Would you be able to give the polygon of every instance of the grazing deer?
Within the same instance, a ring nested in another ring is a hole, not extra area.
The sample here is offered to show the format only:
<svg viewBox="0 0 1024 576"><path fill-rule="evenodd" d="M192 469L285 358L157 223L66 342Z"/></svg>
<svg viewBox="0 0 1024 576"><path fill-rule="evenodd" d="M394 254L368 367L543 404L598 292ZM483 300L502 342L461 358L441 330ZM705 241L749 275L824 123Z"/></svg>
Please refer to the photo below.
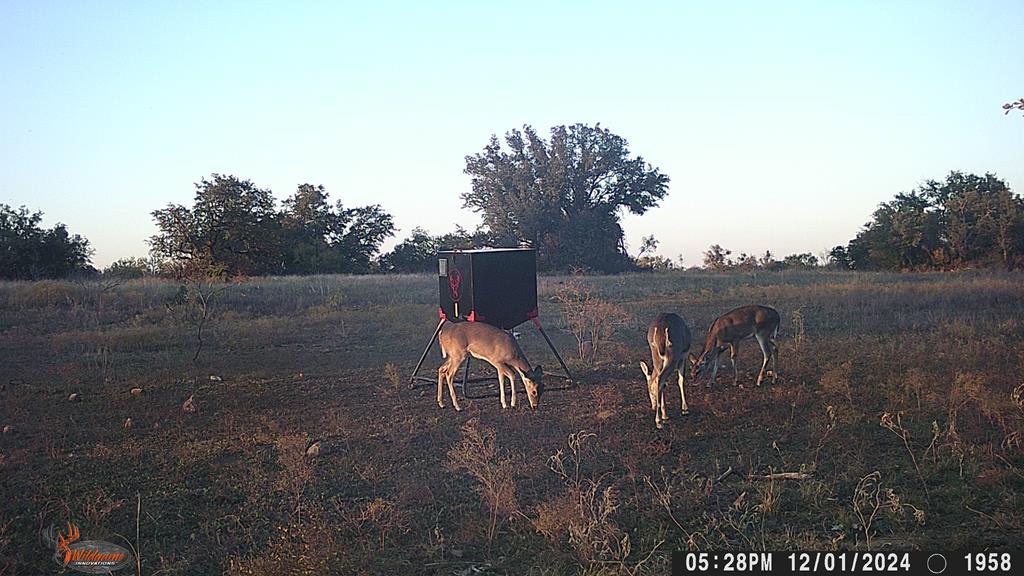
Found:
<svg viewBox="0 0 1024 576"><path fill-rule="evenodd" d="M702 354L698 358L690 353L691 375L695 378L712 365L710 378L706 386L710 389L713 384L719 367L719 356L728 346L734 370L734 384L738 384L738 371L736 360L739 342L747 338L754 337L757 341L764 356L764 360L756 381L757 386L761 385L769 359L772 361L771 375L774 383L777 378L776 364L777 346L774 341L780 325L780 315L774 308L757 305L750 305L735 309L717 318L710 327L705 342Z"/></svg>
<svg viewBox="0 0 1024 576"><path fill-rule="evenodd" d="M661 313L648 325L647 338L651 350L652 364L650 370L645 362L640 362L641 369L646 378L651 405L655 413L655 424L658 429L663 428L662 423L669 419L665 408L664 391L672 371L676 371L681 398L681 411L683 415L689 414L685 396L682 366L691 344L691 333L685 321L675 313Z"/></svg>
<svg viewBox="0 0 1024 576"><path fill-rule="evenodd" d="M542 380L543 372L541 365L532 369L515 339L505 331L483 322L445 322L439 336L442 355L446 360L438 370L437 404L444 409L442 388L445 379L455 410L461 410L455 391L453 380L459 368L468 355L488 362L497 370L502 408L507 408L504 380L508 379L511 390L511 406L516 407L515 373L522 378L531 408L536 408L544 388Z"/></svg>

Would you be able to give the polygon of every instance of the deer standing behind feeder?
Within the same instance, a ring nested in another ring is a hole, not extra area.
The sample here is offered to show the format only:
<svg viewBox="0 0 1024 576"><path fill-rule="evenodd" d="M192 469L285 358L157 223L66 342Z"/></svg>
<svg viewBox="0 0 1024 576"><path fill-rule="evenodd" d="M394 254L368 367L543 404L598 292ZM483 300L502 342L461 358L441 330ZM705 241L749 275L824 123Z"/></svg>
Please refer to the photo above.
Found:
<svg viewBox="0 0 1024 576"><path fill-rule="evenodd" d="M536 408L544 388L542 379L543 371L541 366L532 368L513 336L507 332L484 323L472 322L448 322L442 327L439 338L442 355L446 360L438 370L437 401L439 407L444 408L442 383L446 381L453 405L457 411L461 409L455 391L453 379L467 355L489 362L497 371L502 408L508 408L504 384L507 379L511 389L511 407L516 408L516 373L521 377L531 407Z"/></svg>
<svg viewBox="0 0 1024 576"><path fill-rule="evenodd" d="M484 359L498 371L498 388L503 408L508 406L504 385L506 379L511 384L512 406L516 405L515 375L523 380L531 406L537 407L542 391L568 390L574 386L572 374L540 323L537 293L536 250L529 248L491 248L466 250L442 250L438 252L438 308L439 322L409 379L410 386L415 387L417 381L434 381L418 373L435 341L439 341L445 361L437 372L438 404L443 407L443 389L446 380L455 409L461 409L454 388L454 378L461 364L466 361L461 384L463 398L482 398L490 393L471 395L467 384L492 381L493 377L469 377L471 358ZM565 385L545 386L541 381L542 369L531 367L511 332L525 322L532 323L558 361L564 375L553 373L546 376L564 378Z"/></svg>

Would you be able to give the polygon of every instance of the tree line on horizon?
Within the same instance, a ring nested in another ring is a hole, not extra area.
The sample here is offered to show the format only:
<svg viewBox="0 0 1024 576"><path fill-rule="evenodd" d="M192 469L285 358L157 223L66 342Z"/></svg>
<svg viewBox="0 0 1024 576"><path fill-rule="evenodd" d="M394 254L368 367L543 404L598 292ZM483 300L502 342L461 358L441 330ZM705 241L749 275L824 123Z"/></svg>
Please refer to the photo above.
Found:
<svg viewBox="0 0 1024 576"><path fill-rule="evenodd" d="M461 227L436 237L418 226L389 252L381 253L381 244L396 231L392 216L379 205L347 207L339 201L332 204L323 185L301 184L279 207L271 191L233 175L213 174L197 183L192 207L172 204L151 213L159 232L149 239L150 257L121 259L107 267L102 273L122 277L160 275L176 277L394 273L430 271L435 267L437 250L497 246L530 245L538 250L538 268L543 271L581 270L604 273L669 269L683 264L655 254L659 242L652 236L644 237L636 257L628 253L619 218L626 211L642 215L667 195L669 177L630 152L626 141L603 127L579 125L553 127L547 140L529 126L508 132L502 141L494 135L482 152L466 157L465 173L471 177L471 189L461 195L465 207L481 214L483 224L472 232ZM855 270L947 270L973 267L1024 268L1024 201L994 174L977 175L952 172L943 182L932 181L881 204L856 237L819 258L809 253L793 254L778 261L769 251L760 256L733 253L715 243L702 256L705 270L773 270L827 266ZM62 223L49 230L40 227L42 213L0 204L0 280L61 278L76 274L98 274L89 264L92 251L86 238L70 234Z"/></svg>
<svg viewBox="0 0 1024 576"><path fill-rule="evenodd" d="M832 248L829 259L838 267L855 270L949 270L969 268L987 268L1018 269L1024 267L1024 199L1011 191L1005 181L990 173L981 176L953 171L942 181L930 180L908 193L900 193L891 201L882 203L862 229L847 245Z"/></svg>

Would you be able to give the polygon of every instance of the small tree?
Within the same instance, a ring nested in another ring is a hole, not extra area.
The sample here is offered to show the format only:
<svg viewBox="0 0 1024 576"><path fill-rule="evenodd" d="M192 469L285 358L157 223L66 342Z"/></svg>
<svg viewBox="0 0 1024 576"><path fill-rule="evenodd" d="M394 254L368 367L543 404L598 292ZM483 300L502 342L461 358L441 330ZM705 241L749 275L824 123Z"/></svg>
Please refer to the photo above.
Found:
<svg viewBox="0 0 1024 576"><path fill-rule="evenodd" d="M120 259L112 263L102 270L103 277L108 277L124 279L134 279L158 275L160 271L160 263L150 258L143 258L130 257Z"/></svg>
<svg viewBox="0 0 1024 576"><path fill-rule="evenodd" d="M70 234L64 224L59 223L49 230L40 226L43 212L30 212L24 205L17 210L6 204L0 204L0 279L13 280L32 280L46 278L63 278L74 273L90 270L89 262L93 252L84 236Z"/></svg>
<svg viewBox="0 0 1024 576"><path fill-rule="evenodd" d="M371 269L371 263L382 242L394 232L393 218L378 205L346 209L339 200L333 209L327 201L328 195L323 186L302 184L293 196L284 201L281 217L284 241L284 274L344 273L368 273Z"/></svg>
<svg viewBox="0 0 1024 576"><path fill-rule="evenodd" d="M703 263L704 267L711 270L720 271L729 270L735 263L729 258L731 251L722 247L717 244L713 244L703 255Z"/></svg>
<svg viewBox="0 0 1024 576"><path fill-rule="evenodd" d="M274 207L274 198L269 190L257 188L252 182L214 173L210 180L204 179L196 184L195 204L193 208L171 204L165 208L152 212L160 232L149 239L153 257L169 259L177 276L191 277L198 274L256 275L281 272L279 224Z"/></svg>
<svg viewBox="0 0 1024 576"><path fill-rule="evenodd" d="M579 274L574 274L567 279L555 294L555 300L561 304L566 323L578 343L578 356L581 361L594 361L598 356L602 343L607 342L618 327L623 325L631 320L629 314L618 304L604 300L594 295L590 288Z"/></svg>
<svg viewBox="0 0 1024 576"><path fill-rule="evenodd" d="M808 253L794 254L785 257L783 263L786 267L793 268L813 268L818 266L819 262L817 257L811 253L807 252Z"/></svg>
<svg viewBox="0 0 1024 576"><path fill-rule="evenodd" d="M385 272L406 273L428 272L436 267L437 241L425 229L417 227L413 229L409 237L394 247L392 251L380 257L380 269Z"/></svg>
<svg viewBox="0 0 1024 576"><path fill-rule="evenodd" d="M655 254L660 242L652 235L643 238L638 255L634 262L637 268L644 270L669 270L673 268L673 263L671 259Z"/></svg>

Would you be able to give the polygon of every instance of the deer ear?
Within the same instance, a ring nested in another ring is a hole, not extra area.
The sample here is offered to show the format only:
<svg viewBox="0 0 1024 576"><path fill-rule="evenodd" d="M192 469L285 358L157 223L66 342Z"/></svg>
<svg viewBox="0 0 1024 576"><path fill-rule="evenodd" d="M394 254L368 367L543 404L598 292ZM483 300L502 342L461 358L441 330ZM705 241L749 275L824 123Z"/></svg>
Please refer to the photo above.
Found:
<svg viewBox="0 0 1024 576"><path fill-rule="evenodd" d="M640 361L640 367L644 375L649 377L649 369L647 365L644 361Z"/></svg>

